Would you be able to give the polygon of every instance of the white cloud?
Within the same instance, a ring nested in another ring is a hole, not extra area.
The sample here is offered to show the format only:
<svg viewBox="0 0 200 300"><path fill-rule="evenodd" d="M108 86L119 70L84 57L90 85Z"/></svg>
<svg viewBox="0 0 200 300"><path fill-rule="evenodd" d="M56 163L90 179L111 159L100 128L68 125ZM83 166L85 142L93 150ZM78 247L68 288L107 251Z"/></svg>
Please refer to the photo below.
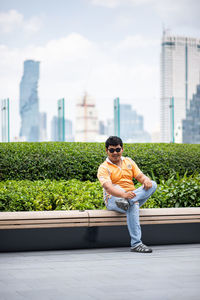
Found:
<svg viewBox="0 0 200 300"><path fill-rule="evenodd" d="M172 26L176 26L174 25L181 26L190 26L194 27L198 26L198 30L199 29L200 21L199 17L200 5L200 1L198 0L168 0L163 2L155 1L154 5L155 9L162 20L168 24Z"/></svg>
<svg viewBox="0 0 200 300"><path fill-rule="evenodd" d="M119 5L120 1L121 0L91 0L91 3L94 5L103 6L113 8Z"/></svg>
<svg viewBox="0 0 200 300"><path fill-rule="evenodd" d="M102 6L113 8L123 5L141 5L141 4L154 2L154 0L90 0L93 5L97 5Z"/></svg>
<svg viewBox="0 0 200 300"><path fill-rule="evenodd" d="M23 27L24 31L28 33L36 33L40 30L42 26L42 22L41 17L36 16L34 17L33 17L29 20L25 22L24 21Z"/></svg>
<svg viewBox="0 0 200 300"><path fill-rule="evenodd" d="M152 5L156 7L156 8L165 10L166 9L170 11L178 11L182 6L196 5L194 6L198 5L199 1L197 0L175 0L177 1L171 0L90 0L90 2L94 5L105 6L109 7L126 6L133 6Z"/></svg>
<svg viewBox="0 0 200 300"><path fill-rule="evenodd" d="M39 59L44 60L48 60L54 62L54 61L59 62L57 61L67 62L78 61L76 60L86 59L92 50L94 50L94 44L87 39L80 35L75 33L73 33L65 37L60 39L54 40L49 41L44 47L38 47L33 49L33 54L37 56L38 58Z"/></svg>
<svg viewBox="0 0 200 300"><path fill-rule="evenodd" d="M17 11L15 10L10 10L7 12L0 12L0 32L6 34L16 32L16 30L21 30L25 32L26 33L34 33L39 31L42 25L42 21L40 16L34 16L27 20L25 20L23 15Z"/></svg>
<svg viewBox="0 0 200 300"><path fill-rule="evenodd" d="M11 10L7 12L1 12L0 15L0 28L3 33L8 33L14 31L16 27L20 27L23 23L23 15L19 13L15 10Z"/></svg>
<svg viewBox="0 0 200 300"><path fill-rule="evenodd" d="M118 43L117 48L119 50L123 50L128 49L130 50L134 48L145 48L154 46L158 46L160 44L160 40L158 40L147 38L143 36L138 34L138 35L131 36L127 36L124 40L120 41L120 43Z"/></svg>
<svg viewBox="0 0 200 300"><path fill-rule="evenodd" d="M200 0L175 0L177 1L171 0L88 0L94 5L104 6L109 8L126 7L133 7L150 8L154 10L156 14L160 17L161 21L168 26L185 26L185 25L193 27L199 27L200 23L199 13L200 9Z"/></svg>

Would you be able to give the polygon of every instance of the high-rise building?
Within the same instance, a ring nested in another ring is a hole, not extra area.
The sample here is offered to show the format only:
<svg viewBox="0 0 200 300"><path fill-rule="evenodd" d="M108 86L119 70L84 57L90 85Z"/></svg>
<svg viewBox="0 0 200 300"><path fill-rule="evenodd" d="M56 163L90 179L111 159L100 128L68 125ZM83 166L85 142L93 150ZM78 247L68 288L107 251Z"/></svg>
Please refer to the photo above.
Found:
<svg viewBox="0 0 200 300"><path fill-rule="evenodd" d="M40 137L40 141L46 141L47 139L47 115L44 111L43 113L40 113L39 116L39 127Z"/></svg>
<svg viewBox="0 0 200 300"><path fill-rule="evenodd" d="M127 104L120 104L120 136L124 142L150 142L151 140L150 134L144 130L144 123L143 116L139 115L138 115L136 111L132 109L131 105Z"/></svg>
<svg viewBox="0 0 200 300"><path fill-rule="evenodd" d="M200 85L198 85L196 94L194 94L192 99L190 102L190 107L187 111L186 115L186 119L182 121L183 133L183 143L187 143L200 144Z"/></svg>
<svg viewBox="0 0 200 300"><path fill-rule="evenodd" d="M84 97L78 100L76 107L76 127L75 140L81 142L94 142L96 139L97 134L98 136L99 127L98 129L99 124L98 123L97 112L94 99L86 93L85 93Z"/></svg>
<svg viewBox="0 0 200 300"><path fill-rule="evenodd" d="M105 135L106 133L106 127L104 122L100 120L99 123L99 134L101 135Z"/></svg>
<svg viewBox="0 0 200 300"><path fill-rule="evenodd" d="M59 120L57 116L54 116L51 122L51 141L59 141L59 135L58 124ZM68 119L66 119L65 122L65 141L68 142L73 142L74 140L73 132L72 121Z"/></svg>
<svg viewBox="0 0 200 300"><path fill-rule="evenodd" d="M20 137L25 139L27 141L39 141L39 107L38 90L39 68L39 61L27 60L24 63L24 71L22 79L20 83L20 110L21 122Z"/></svg>
<svg viewBox="0 0 200 300"><path fill-rule="evenodd" d="M56 116L55 115L51 121L51 141L57 141L59 140L58 135L58 117Z"/></svg>
<svg viewBox="0 0 200 300"><path fill-rule="evenodd" d="M70 142L74 142L73 129L73 125L71 120L67 119L65 121L65 141Z"/></svg>
<svg viewBox="0 0 200 300"><path fill-rule="evenodd" d="M10 119L9 114L10 116L9 109L9 99L4 99L2 100L1 101L1 141L4 142L9 142L10 140Z"/></svg>
<svg viewBox="0 0 200 300"><path fill-rule="evenodd" d="M200 72L200 39L192 38L189 37L173 36L164 31L162 39L161 62L161 97L160 101L161 115L161 142L172 142L174 137L175 142L182 142L182 121L186 116L186 112L189 107L189 100L195 92L196 86L199 82ZM169 105L173 96L174 101L174 105Z"/></svg>
<svg viewBox="0 0 200 300"><path fill-rule="evenodd" d="M108 119L106 125L106 126L105 134L107 134L107 136L113 136L114 134L114 119Z"/></svg>

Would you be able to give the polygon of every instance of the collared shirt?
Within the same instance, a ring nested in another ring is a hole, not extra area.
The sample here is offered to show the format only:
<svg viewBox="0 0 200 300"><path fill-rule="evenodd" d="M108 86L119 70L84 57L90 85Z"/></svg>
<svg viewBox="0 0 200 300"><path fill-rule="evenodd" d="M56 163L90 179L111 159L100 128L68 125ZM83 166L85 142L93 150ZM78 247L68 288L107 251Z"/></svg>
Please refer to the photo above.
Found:
<svg viewBox="0 0 200 300"><path fill-rule="evenodd" d="M127 157L121 157L122 161L122 163L121 167L117 166L117 165L112 163L108 158L99 166L97 176L102 186L106 182L110 182L114 185L118 185L126 191L131 191L135 190L135 187L133 182L132 179L137 177L140 173L142 173L138 166L137 165L131 158Z"/></svg>

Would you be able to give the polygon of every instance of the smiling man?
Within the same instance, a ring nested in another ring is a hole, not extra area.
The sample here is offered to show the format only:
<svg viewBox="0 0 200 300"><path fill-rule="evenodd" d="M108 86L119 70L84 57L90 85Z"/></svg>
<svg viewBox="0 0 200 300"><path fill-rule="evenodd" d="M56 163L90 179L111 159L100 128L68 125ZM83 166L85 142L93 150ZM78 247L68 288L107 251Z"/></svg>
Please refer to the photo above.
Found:
<svg viewBox="0 0 200 300"><path fill-rule="evenodd" d="M122 156L123 152L123 143L120 137L112 136L106 140L105 147L106 145L107 159L99 167L97 176L104 190L104 198L105 204L108 210L114 210L122 213L126 213L128 229L131 239L131 252L151 253L152 249L143 244L141 240L141 229L139 219L139 209L156 190L157 184L144 175L135 162L131 158ZM137 189L136 189L133 182L133 177L143 185Z"/></svg>

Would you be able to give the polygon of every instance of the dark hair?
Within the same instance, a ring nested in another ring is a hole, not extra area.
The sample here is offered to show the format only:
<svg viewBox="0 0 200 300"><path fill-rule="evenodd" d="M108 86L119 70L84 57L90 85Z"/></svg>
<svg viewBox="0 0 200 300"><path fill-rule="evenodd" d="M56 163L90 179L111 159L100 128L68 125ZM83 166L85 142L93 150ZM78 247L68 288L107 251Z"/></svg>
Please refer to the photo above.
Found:
<svg viewBox="0 0 200 300"><path fill-rule="evenodd" d="M111 136L106 140L105 144L106 148L107 148L107 150L110 145L114 146L121 145L119 146L123 147L123 143L121 139L122 138L120 138L116 136Z"/></svg>

